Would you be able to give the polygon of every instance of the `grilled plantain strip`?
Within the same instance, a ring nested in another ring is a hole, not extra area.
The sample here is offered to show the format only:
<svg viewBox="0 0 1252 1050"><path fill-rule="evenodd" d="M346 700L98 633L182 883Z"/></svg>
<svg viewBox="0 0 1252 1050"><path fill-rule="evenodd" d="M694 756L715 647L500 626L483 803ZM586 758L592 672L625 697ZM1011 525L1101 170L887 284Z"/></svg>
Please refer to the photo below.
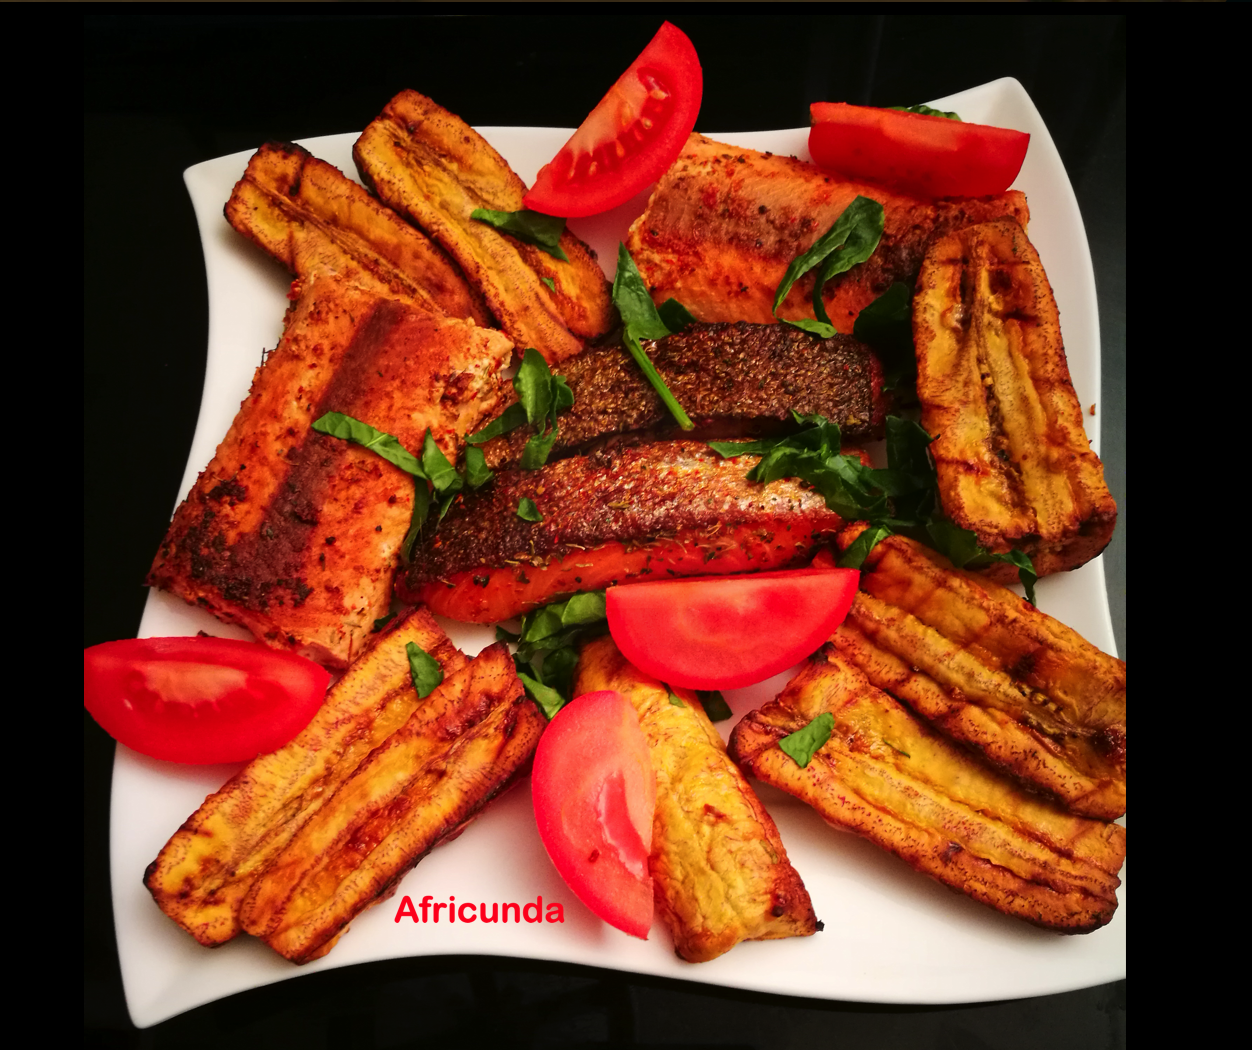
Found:
<svg viewBox="0 0 1252 1050"><path fill-rule="evenodd" d="M1117 875L1125 856L1125 828L1073 815L1046 800L1033 796L928 729L905 708L875 686L829 644L818 651L778 698L746 716L731 733L730 754L751 774L807 802L831 824L855 832L900 857L917 870L1004 913L1047 928L1074 933L1089 932L1109 922L1116 908ZM829 711L835 720L832 735L803 768L779 747L777 742Z"/></svg>
<svg viewBox="0 0 1252 1050"><path fill-rule="evenodd" d="M1024 225L1029 217L1025 197L1017 190L986 198L918 199L878 185L848 181L796 159L730 146L693 133L674 165L661 177L644 213L631 226L626 244L656 303L675 296L699 321L773 322L772 301L790 263L814 244L858 195L883 203L886 229L871 259L828 281L822 295L831 321L839 332L851 333L857 314L896 281L912 282L920 267L928 238L968 224L1011 214ZM777 313L787 319L814 318L811 299L815 275L810 274L796 282Z"/></svg>
<svg viewBox="0 0 1252 1050"><path fill-rule="evenodd" d="M598 442L632 443L683 437L694 441L780 433L795 427L792 412L819 414L840 426L845 440L866 440L882 436L887 407L880 364L869 348L847 335L824 340L788 325L739 324L695 324L663 340L642 340L642 346L666 384L695 423L697 429L684 434L630 355L619 346L590 347L555 370L568 381L575 404L562 415L549 459L587 452ZM481 446L491 469L518 465L535 427L526 424ZM516 402L516 394L506 390L502 408Z"/></svg>
<svg viewBox="0 0 1252 1050"><path fill-rule="evenodd" d="M455 318L468 318L487 328L493 321L481 294L467 284L457 265L440 248L331 165L315 158L301 146L288 143L267 143L250 160L243 178L237 183L223 213L232 226L286 266L305 283L319 276L337 275L361 287L397 298L407 299Z"/></svg>
<svg viewBox="0 0 1252 1050"><path fill-rule="evenodd" d="M255 759L214 794L175 833L146 871L144 882L161 909L202 944L215 947L239 933L239 910L255 879L375 747L402 726L420 703L411 681L406 643L413 641L440 663L446 678L468 664L467 658L455 648L427 611L419 608L403 621L393 625L365 655L358 659L327 695L327 699L307 727L286 747Z"/></svg>
<svg viewBox="0 0 1252 1050"><path fill-rule="evenodd" d="M775 824L733 762L694 693L681 688L673 690L686 706L672 704L668 688L630 664L607 636L587 643L580 652L574 694L606 689L616 690L633 703L648 744L656 777L657 796L650 863L657 909L671 932L679 956L690 962L710 961L743 941L813 935L819 928L805 884L791 865Z"/></svg>
<svg viewBox="0 0 1252 1050"><path fill-rule="evenodd" d="M521 210L526 187L497 152L462 120L415 91L404 91L392 99L356 142L353 155L362 178L384 202L432 236L455 258L472 284L481 291L502 328L519 347L535 347L550 364L579 352L585 340L604 334L613 324L614 314L603 272L585 245L566 230L559 242L570 261L564 262L470 217L475 208L509 211ZM542 283L542 278L553 280L555 292Z"/></svg>
<svg viewBox="0 0 1252 1050"><path fill-rule="evenodd" d="M879 543L864 562L860 592L847 619L832 640L844 658L858 667L877 687L902 700L949 735L979 749L991 763L1055 795L1072 811L1108 820L1126 812L1126 729L1125 664L1082 639L1077 633L991 581L954 569L935 552L897 535ZM846 549L859 530L849 528L838 539Z"/></svg>
<svg viewBox="0 0 1252 1050"><path fill-rule="evenodd" d="M498 473L491 485L458 499L433 535L423 541L406 576L397 578L397 593L406 601L423 601L439 614L473 622L499 622L566 594L642 579L783 568L807 560L818 546L842 527L842 519L827 508L823 497L788 478L762 484L745 480L758 456L723 459L705 445L692 442L664 442L568 458L534 471L514 470ZM516 512L522 498L533 500L544 519L538 523L521 519Z"/></svg>
<svg viewBox="0 0 1252 1050"><path fill-rule="evenodd" d="M445 455L455 460L464 434L473 430L496 403L511 345L502 334L354 287L339 278L319 278L309 285L293 312L279 346L256 372L250 393L212 459L176 513L150 570L148 581L212 612L217 618L245 625L266 645L294 650L330 667L345 668L368 640L373 620L385 614L402 541L411 523L414 479L370 451L309 429L327 411L343 412L397 437L405 447L419 454L428 426Z"/></svg>
<svg viewBox="0 0 1252 1050"><path fill-rule="evenodd" d="M1112 537L1117 508L1104 481L1102 464L1089 445L1066 360L1057 307L1038 255L1018 224L1008 219L965 227L935 241L928 250L918 282L913 315L923 427L937 439L929 446L937 467L939 492L944 511L957 524L976 533L980 544L995 553L1016 549L1028 554L1039 576L1075 568L1099 554ZM1003 562L985 573L1002 582L1012 582L1016 570Z"/></svg>
<svg viewBox="0 0 1252 1050"><path fill-rule="evenodd" d="M400 879L434 847L455 834L527 768L547 719L525 696L506 646L497 642L436 688L386 741L375 748L331 798L302 827L253 886L241 913L242 926L292 962L302 963L324 956L361 911L391 894Z"/></svg>

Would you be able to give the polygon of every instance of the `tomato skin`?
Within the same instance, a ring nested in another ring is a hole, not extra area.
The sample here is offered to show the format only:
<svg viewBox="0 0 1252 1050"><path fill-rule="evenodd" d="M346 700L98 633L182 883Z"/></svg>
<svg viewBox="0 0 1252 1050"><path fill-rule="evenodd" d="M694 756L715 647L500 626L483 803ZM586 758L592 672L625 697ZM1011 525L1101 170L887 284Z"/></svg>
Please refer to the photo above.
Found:
<svg viewBox="0 0 1252 1050"><path fill-rule="evenodd" d="M556 714L539 741L532 766L532 795L537 825L542 842L562 878L584 904L607 923L631 935L646 939L653 919L653 886L648 867L655 805L655 779L648 746L632 704L618 692L607 690L579 695Z"/></svg>
<svg viewBox="0 0 1252 1050"><path fill-rule="evenodd" d="M280 748L297 735L321 705L332 674L310 660L247 641L203 637L129 639L100 644L84 650L84 706L102 728L122 744L149 757L188 764L206 764L245 761Z"/></svg>
<svg viewBox="0 0 1252 1050"><path fill-rule="evenodd" d="M751 685L787 669L819 648L848 614L859 583L858 569L812 568L737 576L650 582L608 589L606 599L608 623L613 639L625 656L640 669L667 683L694 689L730 689Z"/></svg>
<svg viewBox="0 0 1252 1050"><path fill-rule="evenodd" d="M1019 174L1031 137L1023 132L955 121L943 117L837 103L813 103L810 108L812 125L808 144L814 164L853 178L888 184L923 197L982 196L1003 193Z"/></svg>
<svg viewBox="0 0 1252 1050"><path fill-rule="evenodd" d="M685 34L666 21L645 49L617 81L552 161L543 167L523 201L526 208L554 216L579 217L601 213L626 202L657 179L672 165L693 130L702 97L702 72L695 49Z"/></svg>

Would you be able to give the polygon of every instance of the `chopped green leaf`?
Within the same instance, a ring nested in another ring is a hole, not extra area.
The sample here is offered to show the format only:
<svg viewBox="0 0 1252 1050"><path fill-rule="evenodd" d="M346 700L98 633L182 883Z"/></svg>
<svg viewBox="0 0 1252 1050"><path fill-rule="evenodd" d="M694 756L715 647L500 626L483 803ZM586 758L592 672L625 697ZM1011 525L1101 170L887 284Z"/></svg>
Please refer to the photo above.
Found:
<svg viewBox="0 0 1252 1050"><path fill-rule="evenodd" d="M1034 586L1037 580L1037 575L1029 558L1025 553L1019 550L1012 550L1007 552L990 554L992 560L1005 562L1014 565L1018 568L1019 579L1024 588L1026 599L1031 605L1036 605Z"/></svg>
<svg viewBox="0 0 1252 1050"><path fill-rule="evenodd" d="M495 635L496 641L509 643L518 642L520 635L509 631L501 625L496 625L495 630Z"/></svg>
<svg viewBox="0 0 1252 1050"><path fill-rule="evenodd" d="M521 519L532 522L541 522L543 518L536 505L530 498L522 497L519 501L516 511L516 515Z"/></svg>
<svg viewBox="0 0 1252 1050"><path fill-rule="evenodd" d="M471 212L471 219L488 224L563 261L568 261L568 256L558 244L565 227L566 219L547 215L525 209L513 212L506 212L477 208Z"/></svg>
<svg viewBox="0 0 1252 1050"><path fill-rule="evenodd" d="M420 699L426 697L443 681L443 672L439 663L414 642L410 642L405 644L410 667L412 683Z"/></svg>
<svg viewBox="0 0 1252 1050"><path fill-rule="evenodd" d="M797 320L783 319L783 322L823 339L828 339L838 334L833 325L824 322L802 318Z"/></svg>
<svg viewBox="0 0 1252 1050"><path fill-rule="evenodd" d="M431 428L427 427L424 439L422 455L422 466L426 476L432 483L436 492L441 495L462 490L465 481L457 472L435 442Z"/></svg>
<svg viewBox="0 0 1252 1050"><path fill-rule="evenodd" d="M573 394L564 378L552 374L543 357L534 348L527 348L513 381L518 401L482 430L466 438L471 445L478 445L526 423L534 424L536 431L524 447L521 462L522 469L535 470L545 463L558 433L557 415L573 405Z"/></svg>
<svg viewBox="0 0 1252 1050"><path fill-rule="evenodd" d="M466 449L465 463L465 481L471 489L478 489L495 475L486 465L484 455L480 448L471 446Z"/></svg>
<svg viewBox="0 0 1252 1050"><path fill-rule="evenodd" d="M777 290L773 308L775 315L796 281L810 270L821 265L814 287L813 298L815 312L819 321L830 324L821 296L825 281L870 257L880 240L884 227L884 211L881 203L859 195L840 215L828 231L789 265Z"/></svg>
<svg viewBox="0 0 1252 1050"><path fill-rule="evenodd" d="M411 561L413 548L428 516L431 502L430 488L424 478L414 477L414 499L410 527L401 545L401 556L406 565Z"/></svg>
<svg viewBox="0 0 1252 1050"><path fill-rule="evenodd" d="M540 279L541 283L545 284L552 292L556 293L556 288L554 279L546 277L541 277Z"/></svg>
<svg viewBox="0 0 1252 1050"><path fill-rule="evenodd" d="M498 417L481 430L468 436L465 440L471 445L481 445L498 436L526 423L527 416L525 407L519 402L511 405Z"/></svg>
<svg viewBox="0 0 1252 1050"><path fill-rule="evenodd" d="M523 618L520 633L516 636L497 631L497 640L518 641L513 661L528 693L550 717L572 697L573 678L578 658L578 643L585 637L602 632L605 628L605 593L601 591L578 594L563 602L552 603L529 613Z"/></svg>
<svg viewBox="0 0 1252 1050"><path fill-rule="evenodd" d="M779 740L779 747L802 768L807 766L816 752L828 741L833 732L834 724L833 715L827 711L819 715L803 728Z"/></svg>
<svg viewBox="0 0 1252 1050"><path fill-rule="evenodd" d="M671 297L666 300L658 309L659 318L671 334L679 332L690 324L695 323L696 319L679 301Z"/></svg>
<svg viewBox="0 0 1252 1050"><path fill-rule="evenodd" d="M402 446L394 436L376 429L368 424L339 412L327 412L311 425L314 430L338 438L351 441L371 450L401 469L417 477L427 477L416 457Z"/></svg>
<svg viewBox="0 0 1252 1050"><path fill-rule="evenodd" d="M532 424L542 423L552 406L551 373L545 360L539 352L533 348L527 348L513 381L519 402L524 408L527 421Z"/></svg>
<svg viewBox="0 0 1252 1050"><path fill-rule="evenodd" d="M562 626L590 624L606 618L606 593L602 591L593 591L575 595L563 603L560 614Z"/></svg>
<svg viewBox="0 0 1252 1050"><path fill-rule="evenodd" d="M373 623L372 633L379 633L391 620L395 618L396 613L391 613L381 618L375 619Z"/></svg>
<svg viewBox="0 0 1252 1050"><path fill-rule="evenodd" d="M518 678L522 683L525 691L540 708L550 720L565 704L568 700L559 691L545 684L540 680L518 669Z"/></svg>
<svg viewBox="0 0 1252 1050"><path fill-rule="evenodd" d="M874 349L882 362L884 370L883 389L897 391L896 404L902 404L904 394L908 394L910 401L915 399L916 373L916 358L912 330L912 287L905 282L895 282L880 296L861 311L854 322L853 331L854 336Z"/></svg>
<svg viewBox="0 0 1252 1050"><path fill-rule="evenodd" d="M961 119L956 112L948 111L944 111L922 104L906 107L885 107L896 111L909 112L941 117L961 122Z"/></svg>
<svg viewBox="0 0 1252 1050"><path fill-rule="evenodd" d="M625 245L619 242L618 268L612 288L612 298L620 313L624 326L622 339L625 346L682 429L691 431L694 425L642 348L640 339L662 339L672 333L660 316Z"/></svg>
<svg viewBox="0 0 1252 1050"><path fill-rule="evenodd" d="M716 690L709 691L697 691L697 696L701 703L708 718L713 722L723 721L730 718L732 713L721 692Z"/></svg>
<svg viewBox="0 0 1252 1050"><path fill-rule="evenodd" d="M892 534L891 528L881 525L870 525L863 531L838 560L838 567L843 568L860 569L865 559L880 540Z"/></svg>
<svg viewBox="0 0 1252 1050"><path fill-rule="evenodd" d="M668 698L671 705L682 708L686 708L687 704L668 687L667 688Z"/></svg>

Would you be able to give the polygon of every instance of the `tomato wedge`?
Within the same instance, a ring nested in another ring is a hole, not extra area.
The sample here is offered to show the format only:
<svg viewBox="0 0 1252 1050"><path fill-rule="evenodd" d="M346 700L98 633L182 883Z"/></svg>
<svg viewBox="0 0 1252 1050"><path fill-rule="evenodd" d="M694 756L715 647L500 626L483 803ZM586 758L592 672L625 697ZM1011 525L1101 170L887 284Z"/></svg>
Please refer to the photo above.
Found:
<svg viewBox="0 0 1252 1050"><path fill-rule="evenodd" d="M1006 191L1020 172L1031 136L1019 131L962 122L932 115L850 105L845 103L813 103L810 108L812 125L808 142L813 163L853 178L888 184L923 197L992 195Z"/></svg>
<svg viewBox="0 0 1252 1050"><path fill-rule="evenodd" d="M646 48L618 80L550 163L544 166L522 202L526 208L553 216L578 217L601 213L626 202L661 176L674 163L693 128L702 101L702 72L695 49L684 33L666 21Z"/></svg>
<svg viewBox="0 0 1252 1050"><path fill-rule="evenodd" d="M850 608L860 580L858 569L811 568L737 576L651 582L609 588L606 599L608 624L615 643L633 664L664 682L695 689L728 689L754 684L784 670L811 654L833 633Z"/></svg>
<svg viewBox="0 0 1252 1050"><path fill-rule="evenodd" d="M540 838L559 873L581 901L601 919L627 933L646 940L653 918L653 888L648 866L655 801L655 779L648 747L631 702L615 691L601 691L579 695L556 714L539 741L533 762L532 795Z"/></svg>
<svg viewBox="0 0 1252 1050"><path fill-rule="evenodd" d="M310 660L246 641L203 637L130 639L100 644L84 650L84 704L98 724L119 742L149 757L181 763L200 764L246 761L284 746L306 726L322 702L332 675Z"/></svg>

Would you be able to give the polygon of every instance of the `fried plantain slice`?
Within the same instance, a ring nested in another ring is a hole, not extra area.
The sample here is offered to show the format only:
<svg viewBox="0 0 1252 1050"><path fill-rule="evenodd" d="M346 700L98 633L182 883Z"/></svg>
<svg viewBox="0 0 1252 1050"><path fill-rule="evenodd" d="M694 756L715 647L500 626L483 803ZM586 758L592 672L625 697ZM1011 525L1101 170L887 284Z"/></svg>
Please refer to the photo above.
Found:
<svg viewBox="0 0 1252 1050"><path fill-rule="evenodd" d="M1124 662L1100 651L1072 630L992 581L955 569L938 554L905 537L893 536L878 543L864 563L860 590L847 619L831 639L842 655L877 686L903 701L950 736L976 748L994 765L1057 796L1073 812L1111 820L1126 812L1126 671ZM854 526L840 535L837 542L846 550L860 530Z"/></svg>
<svg viewBox="0 0 1252 1050"><path fill-rule="evenodd" d="M914 297L913 323L923 427L935 438L931 446L943 510L957 524L976 533L980 544L993 552L1024 551L1040 576L1076 568L1100 553L1112 537L1117 509L1105 483L1101 461L1090 448L1067 364L1056 303L1039 257L1020 226L1008 218L964 227L934 241L927 250ZM999 561L983 573L1002 582L1014 582L1016 569Z"/></svg>
<svg viewBox="0 0 1252 1050"><path fill-rule="evenodd" d="M730 753L748 773L809 803L832 825L858 833L940 882L1002 912L1046 928L1073 933L1088 932L1106 924L1115 913L1119 871L1125 856L1125 828L1077 816L1024 790L929 729L827 644L814 655L778 698L746 716L731 733ZM781 739L805 727L826 711L833 717L833 733L803 768L777 745Z"/></svg>
<svg viewBox="0 0 1252 1050"><path fill-rule="evenodd" d="M403 91L392 99L356 142L353 153L361 177L385 203L426 231L455 258L472 284L480 289L501 327L520 348L535 347L550 364L579 352L585 340L607 333L615 318L604 274L587 246L567 230L559 241L569 261L560 260L470 217L476 207L508 212L520 210L526 186L502 158L478 133L461 119L415 91ZM554 291L542 283L545 278L553 282Z"/></svg>
<svg viewBox="0 0 1252 1050"><path fill-rule="evenodd" d="M454 318L468 318L487 328L493 321L481 294L467 284L459 268L439 246L379 202L333 166L314 157L302 147L288 143L266 143L253 156L224 209L225 217L237 231L252 240L305 282L324 275L337 275L360 287L398 298L405 298Z"/></svg>
<svg viewBox="0 0 1252 1050"><path fill-rule="evenodd" d="M679 956L690 962L710 961L743 941L813 935L819 928L804 882L791 865L775 824L733 762L694 692L679 688L672 690L627 662L609 636L585 644L579 658L574 695L602 689L616 690L633 703L649 746L656 778L657 797L650 863L657 909L671 932Z"/></svg>
<svg viewBox="0 0 1252 1050"><path fill-rule="evenodd" d="M391 894L403 876L437 845L451 837L526 770L547 719L525 695L506 645L497 642L444 682L416 707L406 722L361 763L330 800L309 819L254 884L241 912L242 926L292 962L303 963L324 956L361 911Z"/></svg>
<svg viewBox="0 0 1252 1050"><path fill-rule="evenodd" d="M307 727L286 747L253 760L214 794L177 831L146 870L144 882L160 908L202 944L215 947L239 933L239 910L255 879L375 747L403 725L420 703L412 684L406 644L413 641L435 659L448 677L469 662L453 645L428 612L420 608L385 633L328 692L327 699Z"/></svg>

